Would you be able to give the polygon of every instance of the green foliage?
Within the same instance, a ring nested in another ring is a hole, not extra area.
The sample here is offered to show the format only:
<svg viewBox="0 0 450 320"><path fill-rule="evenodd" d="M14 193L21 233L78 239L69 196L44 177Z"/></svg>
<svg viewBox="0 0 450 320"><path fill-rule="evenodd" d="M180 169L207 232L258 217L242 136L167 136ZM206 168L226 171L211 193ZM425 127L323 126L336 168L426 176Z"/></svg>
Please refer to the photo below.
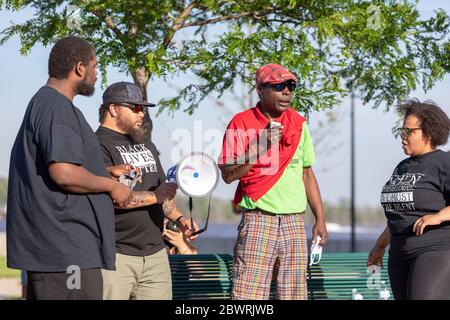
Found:
<svg viewBox="0 0 450 320"><path fill-rule="evenodd" d="M108 65L135 76L139 68L145 68L144 87L152 76L167 78L191 73L197 76L197 82L186 85L176 96L163 98L158 104L173 112L183 107L186 112L193 113L203 99L212 93L222 94L240 82L254 84L254 74L259 66L272 62L283 64L298 75L300 85L295 94L294 106L306 113L331 108L338 103L351 88L366 102L372 102L376 107L383 103L388 108L398 100L403 99L420 84L427 91L450 70L449 15L442 10L437 10L434 17L427 20L420 20L416 0L331 0L327 1L263 0L218 1L214 0L181 1L177 0L106 0L43 1L31 0L0 0L0 8L19 11L27 7L35 8L35 16L22 24L14 24L0 32L0 45L15 35L21 37L21 54L27 54L35 44L51 45L59 37L74 34L87 38L96 48L104 83ZM71 29L67 22L75 16L71 6L76 6L79 27Z"/></svg>
<svg viewBox="0 0 450 320"><path fill-rule="evenodd" d="M0 279L3 278L20 278L20 272L19 270L11 269L8 268L6 262L6 257L0 256Z"/></svg>

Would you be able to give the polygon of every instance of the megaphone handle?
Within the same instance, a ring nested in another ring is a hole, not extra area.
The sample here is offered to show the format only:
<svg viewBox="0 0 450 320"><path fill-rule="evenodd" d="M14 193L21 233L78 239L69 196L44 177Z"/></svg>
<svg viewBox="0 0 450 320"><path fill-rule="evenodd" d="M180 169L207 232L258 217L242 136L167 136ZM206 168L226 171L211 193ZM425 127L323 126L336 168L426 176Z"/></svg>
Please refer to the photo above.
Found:
<svg viewBox="0 0 450 320"><path fill-rule="evenodd" d="M194 228L192 215L193 205L193 201L192 197L189 196L189 207L190 215L191 229L192 231L190 232L194 232Z"/></svg>
<svg viewBox="0 0 450 320"><path fill-rule="evenodd" d="M209 199L208 210L204 228L200 230L194 231L192 234L192 236L194 236L207 230L209 219L210 215L211 203L212 194L210 194ZM194 225L192 215L192 197L189 197L189 205L190 213L191 227L193 228Z"/></svg>
<svg viewBox="0 0 450 320"><path fill-rule="evenodd" d="M208 225L210 213L211 205L211 200L212 194L210 194L209 199L208 209L206 222L205 223L205 230L206 230Z"/></svg>

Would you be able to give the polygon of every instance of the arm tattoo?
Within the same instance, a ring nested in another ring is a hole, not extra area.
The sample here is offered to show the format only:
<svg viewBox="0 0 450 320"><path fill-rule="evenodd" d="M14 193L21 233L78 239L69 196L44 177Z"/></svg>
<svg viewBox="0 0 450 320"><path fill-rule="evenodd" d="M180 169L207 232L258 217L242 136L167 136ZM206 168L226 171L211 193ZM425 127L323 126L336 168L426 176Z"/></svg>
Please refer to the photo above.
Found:
<svg viewBox="0 0 450 320"><path fill-rule="evenodd" d="M174 199L170 199L172 200L167 200L163 202L162 207L164 214L169 220L174 221L174 216L178 211L176 205L176 203Z"/></svg>
<svg viewBox="0 0 450 320"><path fill-rule="evenodd" d="M139 206L141 204L145 203L147 196L145 193L141 192L133 192L132 197L130 202L130 206L131 205Z"/></svg>
<svg viewBox="0 0 450 320"><path fill-rule="evenodd" d="M225 173L224 170L222 175L225 180L234 181L234 180L239 178L244 174L257 162L259 155L256 151L256 153L252 152L250 152L246 154L244 159L244 163L240 164L234 164L223 166L224 169L225 167Z"/></svg>
<svg viewBox="0 0 450 320"><path fill-rule="evenodd" d="M133 192L132 195L130 203L125 207L117 207L120 209L129 209L147 206L151 205L156 203L156 197L154 193L155 192L147 191L136 191L138 192Z"/></svg>
<svg viewBox="0 0 450 320"><path fill-rule="evenodd" d="M225 175L226 178L234 177L235 175L239 175L240 171L241 171L246 168L245 167L249 165L250 164L243 164L239 165L235 165L235 167L231 167L233 168L228 172Z"/></svg>
<svg viewBox="0 0 450 320"><path fill-rule="evenodd" d="M262 143L258 144L256 140L249 143L248 149L245 153L244 159L240 158L237 159L237 162L233 163L227 163L220 166L222 172L222 176L225 182L229 183L244 176L251 170L252 166L257 163L258 159L263 155L267 153L270 148L275 145L279 142L281 136L279 132L270 133L270 137L266 136L268 135L267 129L259 139L267 140L267 143Z"/></svg>

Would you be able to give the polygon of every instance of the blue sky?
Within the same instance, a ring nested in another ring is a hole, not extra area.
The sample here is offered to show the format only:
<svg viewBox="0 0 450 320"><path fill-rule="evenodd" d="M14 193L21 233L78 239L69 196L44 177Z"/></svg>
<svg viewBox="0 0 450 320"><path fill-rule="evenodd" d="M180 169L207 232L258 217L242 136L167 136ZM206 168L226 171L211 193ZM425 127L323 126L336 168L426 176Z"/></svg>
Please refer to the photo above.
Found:
<svg viewBox="0 0 450 320"><path fill-rule="evenodd" d="M396 164L405 157L401 149L399 140L394 139L391 130L397 119L393 111L386 113L381 109L372 109L370 105L363 105L356 99L356 201L358 205L378 205L381 188L392 172ZM0 80L0 95L2 99L1 107L3 120L0 129L0 176L8 176L9 154L30 97L47 81L47 61L50 48L36 46L29 55L24 57L19 54L19 39L13 38L0 48L0 69L2 73ZM316 163L314 167L323 197L327 201L336 202L341 198L348 198L350 193L350 156L349 99L345 99L342 104L335 108L339 116L339 120L327 141L333 145L341 145L331 154L318 154ZM178 130L183 129L194 133L194 121L201 121L203 128L223 132L226 124L230 120L231 114L241 110L239 105L228 94L219 100L229 111L225 112L216 106L214 98L206 100L194 115L190 116L180 111L172 118L164 114L154 119L153 140L162 154L161 161L166 169L172 165L171 153L175 144L171 135ZM97 81L95 96L88 98L76 96L74 103L79 107L94 130L98 127L97 112L101 99L100 81ZM420 90L412 93L411 97L434 100L450 115L449 83L450 77L448 76L426 94ZM149 86L149 101L157 101L163 97L172 96L177 82L168 84L163 79L154 79ZM450 1L419 1L419 8L424 18L430 16L435 8L442 8L450 12ZM9 25L10 21L19 22L31 16L32 10L20 14L0 11L0 30ZM225 185L221 180L214 195L231 200L236 184ZM131 78L111 68L108 78L109 83L120 81L132 81ZM310 126L313 130L324 117L322 113L314 112L310 118ZM201 145L194 145L193 150L201 150ZM151 110L151 115L155 116L156 110ZM445 145L444 150L450 149Z"/></svg>

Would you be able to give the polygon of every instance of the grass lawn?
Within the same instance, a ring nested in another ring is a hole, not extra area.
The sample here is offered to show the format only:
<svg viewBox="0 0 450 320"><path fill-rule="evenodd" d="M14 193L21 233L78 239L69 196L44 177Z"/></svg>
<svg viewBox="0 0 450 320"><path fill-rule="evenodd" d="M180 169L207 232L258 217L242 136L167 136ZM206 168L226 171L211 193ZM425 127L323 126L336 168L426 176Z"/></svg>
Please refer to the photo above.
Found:
<svg viewBox="0 0 450 320"><path fill-rule="evenodd" d="M2 256L0 256L0 278L16 277L20 277L20 272L19 270L11 269L7 268L6 263L6 257Z"/></svg>

